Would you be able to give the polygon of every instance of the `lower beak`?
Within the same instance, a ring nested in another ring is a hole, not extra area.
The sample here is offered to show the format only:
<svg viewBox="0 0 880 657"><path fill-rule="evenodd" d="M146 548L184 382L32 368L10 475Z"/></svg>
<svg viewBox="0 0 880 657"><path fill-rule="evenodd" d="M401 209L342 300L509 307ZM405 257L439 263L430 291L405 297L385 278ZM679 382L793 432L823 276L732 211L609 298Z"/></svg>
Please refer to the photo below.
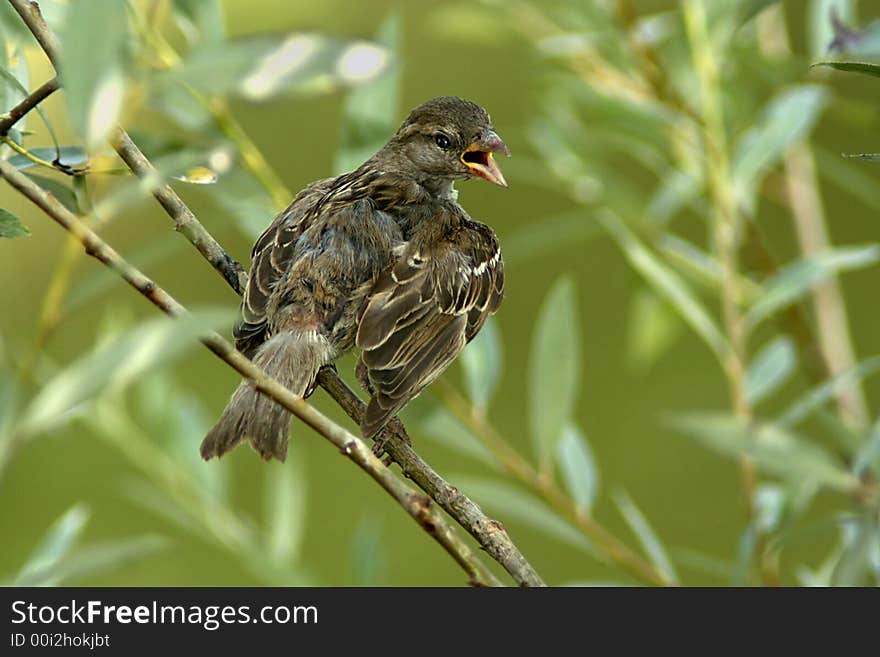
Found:
<svg viewBox="0 0 880 657"><path fill-rule="evenodd" d="M509 156L509 152L505 144L494 131L489 131L467 148L461 156L461 161L473 175L480 177L503 187L508 187L501 171L494 160L493 153L500 151Z"/></svg>

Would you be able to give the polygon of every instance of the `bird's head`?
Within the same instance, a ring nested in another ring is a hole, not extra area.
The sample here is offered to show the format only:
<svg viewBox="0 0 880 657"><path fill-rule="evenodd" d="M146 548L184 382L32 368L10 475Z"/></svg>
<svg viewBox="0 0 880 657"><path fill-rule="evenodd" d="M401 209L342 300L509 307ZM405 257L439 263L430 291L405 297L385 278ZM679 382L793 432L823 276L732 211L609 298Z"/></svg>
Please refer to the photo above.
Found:
<svg viewBox="0 0 880 657"><path fill-rule="evenodd" d="M405 157L424 177L452 181L452 180L479 177L502 186L508 186L493 157L494 153L501 152L509 156L507 147L495 131L488 113L477 104L457 97L440 97L428 101L417 107L411 112L389 144L396 152Z"/></svg>

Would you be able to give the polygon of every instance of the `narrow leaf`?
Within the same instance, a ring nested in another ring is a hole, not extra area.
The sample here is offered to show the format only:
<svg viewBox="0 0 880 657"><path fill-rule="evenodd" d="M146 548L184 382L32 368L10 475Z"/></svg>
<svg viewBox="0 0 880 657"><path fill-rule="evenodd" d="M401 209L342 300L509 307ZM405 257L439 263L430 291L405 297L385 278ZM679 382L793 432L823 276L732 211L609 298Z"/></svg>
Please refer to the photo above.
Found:
<svg viewBox="0 0 880 657"><path fill-rule="evenodd" d="M747 428L734 417L726 414L694 413L682 416L672 423L683 432L697 439L707 447L725 456L737 458L748 456L754 459L758 465L769 473L792 481L807 480L841 491L850 492L858 485L857 478L839 466L824 450L802 438L786 431L781 426L759 422Z"/></svg>
<svg viewBox="0 0 880 657"><path fill-rule="evenodd" d="M875 77L880 77L880 64L864 62L838 61L825 61L815 63L810 67L826 67L841 71L859 73Z"/></svg>
<svg viewBox="0 0 880 657"><path fill-rule="evenodd" d="M746 315L746 322L752 327L784 308L793 304L836 273L873 266L880 260L880 245L873 244L865 246L832 248L809 256L786 266L765 283L763 292L759 294Z"/></svg>
<svg viewBox="0 0 880 657"><path fill-rule="evenodd" d="M31 235L29 229L21 223L15 215L4 209L0 209L0 238L13 238Z"/></svg>
<svg viewBox="0 0 880 657"><path fill-rule="evenodd" d="M492 452L448 411L444 408L438 406L426 419L421 422L421 429L428 437L447 448L467 457L471 458L491 466L497 465L497 461Z"/></svg>
<svg viewBox="0 0 880 657"><path fill-rule="evenodd" d="M683 280L650 252L618 218L609 212L599 213L598 218L624 252L631 265L659 295L666 299L679 314L720 358L727 350L725 340L712 318Z"/></svg>
<svg viewBox="0 0 880 657"><path fill-rule="evenodd" d="M82 403L98 395L106 388L121 388L134 381L149 369L160 365L195 344L198 336L203 335L212 327L225 323L229 318L229 311L209 311L205 310L174 319L162 318L153 319L120 336L115 337L67 367L42 387L24 413L19 430L26 434L42 432L61 422Z"/></svg>
<svg viewBox="0 0 880 657"><path fill-rule="evenodd" d="M306 474L301 458L291 458L285 463L272 464L266 484L266 514L268 530L268 545L270 554L277 565L287 568L292 568L299 558L306 525L305 516L308 502L305 481Z"/></svg>
<svg viewBox="0 0 880 657"><path fill-rule="evenodd" d="M139 561L167 547L170 542L159 536L145 535L136 537L100 543L80 549L59 561L47 574L54 586L65 584L72 580L79 580L99 575L104 575Z"/></svg>
<svg viewBox="0 0 880 657"><path fill-rule="evenodd" d="M165 82L182 82L200 91L211 94L235 94L253 101L265 101L283 94L302 95L329 92L338 88L368 82L374 79L386 69L389 63L388 53L381 47L364 41L342 42L315 34L292 34L282 39L262 36L201 45L188 53L181 64L167 73Z"/></svg>
<svg viewBox="0 0 880 657"><path fill-rule="evenodd" d="M125 90L124 72L128 17L125 3L100 0L77 0L75 11L69 11L62 35L61 76L72 122L78 133L85 138L90 148L98 144L116 124L122 109Z"/></svg>
<svg viewBox="0 0 880 657"><path fill-rule="evenodd" d="M880 161L880 153L857 153L853 154L844 154L844 157L851 159L855 159L867 161Z"/></svg>
<svg viewBox="0 0 880 657"><path fill-rule="evenodd" d="M769 396L787 382L795 371L797 364L797 356L795 347L791 339L786 336L780 336L769 343L760 351L748 368L746 384L746 397L751 404L756 404Z"/></svg>
<svg viewBox="0 0 880 657"><path fill-rule="evenodd" d="M566 488L580 511L588 512L594 504L599 487L599 475L598 468L587 439L576 425L569 423L564 427L562 438L558 447L557 460Z"/></svg>
<svg viewBox="0 0 880 657"><path fill-rule="evenodd" d="M52 575L52 571L60 561L70 550L79 538L89 519L90 513L84 505L76 504L57 520L50 527L19 573L15 581L15 586L51 586L57 583Z"/></svg>
<svg viewBox="0 0 880 657"><path fill-rule="evenodd" d="M499 337L495 319L490 317L476 337L467 346L461 354L460 359L464 372L466 386L473 406L480 411L486 411L493 393L500 379L502 362L501 341Z"/></svg>
<svg viewBox="0 0 880 657"><path fill-rule="evenodd" d="M625 491L621 490L615 493L614 500L621 514L656 568L660 570L671 583L678 582L678 576L664 546L643 514L629 495Z"/></svg>
<svg viewBox="0 0 880 657"><path fill-rule="evenodd" d="M627 357L630 364L637 370L646 371L665 353L672 347L685 328L681 320L663 299L659 298L651 289L640 289L632 298L629 310L629 318L627 336Z"/></svg>
<svg viewBox="0 0 880 657"><path fill-rule="evenodd" d="M793 403L789 407L781 416L778 421L781 426L788 427L796 425L826 403L842 389L877 372L880 368L880 356L875 356L860 362L841 372L837 375L810 390Z"/></svg>
<svg viewBox="0 0 880 657"><path fill-rule="evenodd" d="M77 201L73 189L58 180L30 173L25 173L28 177L45 190L48 191L71 212L77 213Z"/></svg>
<svg viewBox="0 0 880 657"><path fill-rule="evenodd" d="M533 335L529 369L529 406L532 438L541 467L546 471L551 465L556 454L564 425L573 414L578 393L581 367L580 327L574 283L569 277L561 277L554 283L541 306Z"/></svg>
<svg viewBox="0 0 880 657"><path fill-rule="evenodd" d="M503 521L516 520L562 542L595 555L595 549L586 537L554 511L532 495L512 485L494 480L458 475L451 479L472 498L501 517Z"/></svg>
<svg viewBox="0 0 880 657"><path fill-rule="evenodd" d="M753 207L756 188L767 172L778 163L792 145L803 138L811 131L827 101L827 92L821 87L814 85L800 85L782 92L770 100L754 127L747 131L736 146L733 162L733 175L737 196L748 207Z"/></svg>
<svg viewBox="0 0 880 657"><path fill-rule="evenodd" d="M224 39L225 31L221 0L173 0L174 16L179 26L191 45L202 43L219 43Z"/></svg>

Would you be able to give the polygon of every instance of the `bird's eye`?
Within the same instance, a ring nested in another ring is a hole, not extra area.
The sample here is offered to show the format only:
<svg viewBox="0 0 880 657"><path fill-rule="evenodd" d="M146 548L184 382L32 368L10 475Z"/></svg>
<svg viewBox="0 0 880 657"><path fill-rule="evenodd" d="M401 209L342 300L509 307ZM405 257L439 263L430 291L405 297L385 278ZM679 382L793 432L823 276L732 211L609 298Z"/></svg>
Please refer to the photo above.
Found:
<svg viewBox="0 0 880 657"><path fill-rule="evenodd" d="M445 149L449 148L451 144L449 137L441 133L439 133L434 136L434 140L438 147Z"/></svg>

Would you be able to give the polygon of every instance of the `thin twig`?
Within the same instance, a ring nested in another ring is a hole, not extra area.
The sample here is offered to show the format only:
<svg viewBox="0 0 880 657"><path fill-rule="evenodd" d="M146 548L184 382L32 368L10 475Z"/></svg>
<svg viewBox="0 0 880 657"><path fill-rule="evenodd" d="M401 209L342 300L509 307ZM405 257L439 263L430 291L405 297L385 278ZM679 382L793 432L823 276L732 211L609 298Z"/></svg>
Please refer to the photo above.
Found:
<svg viewBox="0 0 880 657"><path fill-rule="evenodd" d="M443 479L409 447L405 432L400 424L400 430L386 442L386 451L400 466L404 474L411 479L453 517L456 521L479 541L484 550L504 567L517 583L523 586L544 586L544 582L514 544L501 524L487 517L476 504ZM198 220L176 193L168 186L161 186L154 190L154 195L177 227L240 296L248 279L246 273L240 264L228 255ZM35 2L24 0L10 0L43 47L53 64L57 56L57 42L43 19ZM359 423L364 404L333 371L325 368L321 375L321 384L347 414ZM123 129L119 129L114 144L120 157L138 176L152 179L157 175L154 168Z"/></svg>
<svg viewBox="0 0 880 657"><path fill-rule="evenodd" d="M713 239L721 269L720 297L726 336L730 346L723 363L734 415L746 427L752 422L753 412L746 391L747 331L741 309L741 288L738 282L738 273L741 220L733 187L724 117L719 66L709 32L704 0L687 0L683 7L687 35L691 45L693 62L700 88L703 139L706 146L705 164L710 191L714 199L712 223ZM754 460L744 455L741 459L741 470L747 520L753 524L757 512L756 499L759 475ZM756 551L762 555L766 536L759 532ZM769 571L761 568L766 584L776 584Z"/></svg>
<svg viewBox="0 0 880 657"><path fill-rule="evenodd" d="M450 554L469 576L471 584L481 586L499 585L497 579L478 559L465 542L461 540L428 498L412 489L392 473L371 451L363 441L335 423L266 374L218 334L211 332L201 338L202 343L243 376L252 381L257 390L268 396L288 410L334 445L387 491L422 528ZM0 174L14 187L77 239L85 248L86 252L114 271L162 311L173 317L186 315L186 309L154 282L125 260L93 231L52 196L5 161L0 160Z"/></svg>
<svg viewBox="0 0 880 657"><path fill-rule="evenodd" d="M0 120L0 136L4 136L8 134L9 130L22 118L55 91L60 87L57 77L53 77L35 90L27 96L9 111L6 117Z"/></svg>

